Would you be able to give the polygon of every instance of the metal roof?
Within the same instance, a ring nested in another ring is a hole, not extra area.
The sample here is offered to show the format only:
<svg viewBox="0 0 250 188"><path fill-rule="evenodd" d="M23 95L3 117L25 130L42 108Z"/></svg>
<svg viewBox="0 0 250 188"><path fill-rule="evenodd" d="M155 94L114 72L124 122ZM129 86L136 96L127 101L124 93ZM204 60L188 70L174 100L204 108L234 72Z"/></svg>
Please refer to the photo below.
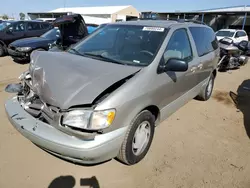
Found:
<svg viewBox="0 0 250 188"><path fill-rule="evenodd" d="M211 9L197 10L203 12L207 12L220 11L218 12L225 11L250 11L250 5L243 5L239 6L230 6L226 7L214 8Z"/></svg>
<svg viewBox="0 0 250 188"><path fill-rule="evenodd" d="M105 14L109 15L112 14L116 13L126 8L132 7L130 6L132 5L128 5L126 6L109 6L91 7L79 7L63 8L59 8L51 11L49 11L54 13L59 12L69 12L81 14L86 15Z"/></svg>
<svg viewBox="0 0 250 188"><path fill-rule="evenodd" d="M250 12L250 5L244 5L246 6L241 6L225 7L210 9L201 10L193 11L173 11L167 12L148 11L144 11L141 13L145 12L149 12L163 14L177 14L175 15L182 14L200 14L204 13L209 14L231 14L244 15L246 11L247 12Z"/></svg>

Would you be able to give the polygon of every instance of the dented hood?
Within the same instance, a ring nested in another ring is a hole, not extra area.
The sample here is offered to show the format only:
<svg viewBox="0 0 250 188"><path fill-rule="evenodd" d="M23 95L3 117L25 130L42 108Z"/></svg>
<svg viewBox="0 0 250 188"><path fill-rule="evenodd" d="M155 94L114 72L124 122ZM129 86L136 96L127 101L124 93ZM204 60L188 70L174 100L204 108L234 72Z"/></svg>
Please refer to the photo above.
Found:
<svg viewBox="0 0 250 188"><path fill-rule="evenodd" d="M124 78L140 70L140 67L126 66L83 57L64 52L39 52L32 53L32 60L30 66L30 72L32 79L32 86L34 91L40 98L43 102L63 109L67 109L73 106L87 104L91 104L97 96L110 86Z"/></svg>

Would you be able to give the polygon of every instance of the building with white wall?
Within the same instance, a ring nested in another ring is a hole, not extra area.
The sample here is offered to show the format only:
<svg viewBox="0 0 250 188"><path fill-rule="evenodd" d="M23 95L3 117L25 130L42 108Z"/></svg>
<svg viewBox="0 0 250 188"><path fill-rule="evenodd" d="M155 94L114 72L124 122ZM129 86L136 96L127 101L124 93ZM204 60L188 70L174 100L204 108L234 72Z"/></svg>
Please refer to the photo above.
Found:
<svg viewBox="0 0 250 188"><path fill-rule="evenodd" d="M97 24L107 23L119 21L124 21L139 17L140 13L133 6L129 5L127 6L110 6L90 7L74 7L68 8L70 7L64 8L60 8L46 12L32 12L28 13L28 15L32 20L36 19L55 18L59 17L63 15L72 14L81 14L83 17L86 23L90 23Z"/></svg>

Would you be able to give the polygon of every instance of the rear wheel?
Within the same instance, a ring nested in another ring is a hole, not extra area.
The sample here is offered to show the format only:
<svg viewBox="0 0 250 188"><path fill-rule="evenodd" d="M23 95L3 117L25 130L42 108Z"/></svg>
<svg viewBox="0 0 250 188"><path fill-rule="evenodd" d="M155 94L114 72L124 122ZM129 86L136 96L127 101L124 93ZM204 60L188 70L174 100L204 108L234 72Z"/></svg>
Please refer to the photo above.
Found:
<svg viewBox="0 0 250 188"><path fill-rule="evenodd" d="M129 129L126 135L123 143L117 157L120 161L128 165L132 165L137 163L141 161L146 155L151 145L153 138L155 127L155 118L152 113L147 110L146 110L139 113L131 124Z"/></svg>
<svg viewBox="0 0 250 188"><path fill-rule="evenodd" d="M215 78L213 74L210 76L210 78L206 86L202 91L197 97L198 100L205 101L209 100L212 94L214 85L214 80Z"/></svg>
<svg viewBox="0 0 250 188"><path fill-rule="evenodd" d="M4 56L5 52L5 47L4 49L3 45L0 44L0 57Z"/></svg>

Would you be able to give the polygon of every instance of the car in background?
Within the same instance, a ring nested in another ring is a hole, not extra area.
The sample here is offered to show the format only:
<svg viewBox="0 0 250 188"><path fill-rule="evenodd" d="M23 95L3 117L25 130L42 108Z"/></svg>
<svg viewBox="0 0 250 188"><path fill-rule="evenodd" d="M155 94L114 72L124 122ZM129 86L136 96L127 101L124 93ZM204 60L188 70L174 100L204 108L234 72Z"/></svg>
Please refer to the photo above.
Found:
<svg viewBox="0 0 250 188"><path fill-rule="evenodd" d="M61 36L56 42L51 45L51 47L50 51L63 51L67 49L70 46L78 42L84 38L88 35L88 32L86 24L83 18L80 14L74 14L72 15L67 15L57 18L53 23L54 26L59 28Z"/></svg>
<svg viewBox="0 0 250 188"><path fill-rule="evenodd" d="M0 56L2 56L6 54L7 52L7 46L14 41L19 39L31 37L36 37L40 36L46 32L53 28L52 25L46 22L36 21L6 21L0 24Z"/></svg>
<svg viewBox="0 0 250 188"><path fill-rule="evenodd" d="M31 52L35 50L41 50L48 51L51 44L55 42L59 37L60 39L60 30L56 27L55 27L39 37L35 37L20 39L15 41L8 46L8 52L11 57L16 61L22 61L29 62Z"/></svg>
<svg viewBox="0 0 250 188"><path fill-rule="evenodd" d="M244 30L230 29L222 29L216 32L217 41L218 40L219 41L224 38L226 37L231 39L235 42L233 43L240 43L242 41L248 41L249 39L247 34Z"/></svg>

